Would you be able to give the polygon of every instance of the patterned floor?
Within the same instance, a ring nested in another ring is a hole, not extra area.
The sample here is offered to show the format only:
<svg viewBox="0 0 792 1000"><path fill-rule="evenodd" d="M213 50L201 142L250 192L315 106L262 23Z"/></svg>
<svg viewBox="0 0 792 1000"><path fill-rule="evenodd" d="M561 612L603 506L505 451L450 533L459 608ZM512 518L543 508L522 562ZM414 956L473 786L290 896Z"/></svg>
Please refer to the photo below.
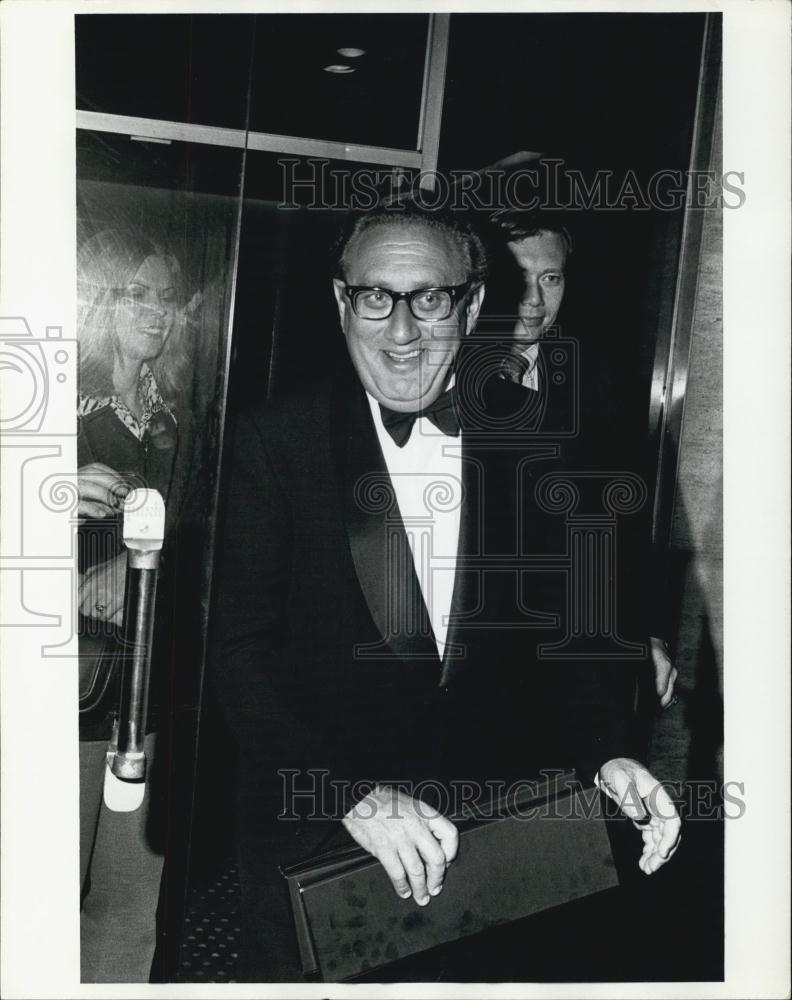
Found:
<svg viewBox="0 0 792 1000"><path fill-rule="evenodd" d="M204 884L194 886L189 896L179 965L176 982L201 982L212 983L235 982L235 972L240 930L237 916L239 896L238 872L234 859L229 859L222 865L216 878Z"/></svg>

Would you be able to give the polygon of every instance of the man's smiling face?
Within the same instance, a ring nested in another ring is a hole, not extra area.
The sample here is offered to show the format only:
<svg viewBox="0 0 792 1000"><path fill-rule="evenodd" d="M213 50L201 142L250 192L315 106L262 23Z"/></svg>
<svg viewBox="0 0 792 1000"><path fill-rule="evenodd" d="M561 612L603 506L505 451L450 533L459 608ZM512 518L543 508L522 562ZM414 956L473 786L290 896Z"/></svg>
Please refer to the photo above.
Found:
<svg viewBox="0 0 792 1000"><path fill-rule="evenodd" d="M364 319L357 316L345 291L345 282L336 278L334 285L341 323L352 362L365 389L381 404L394 411L412 412L424 409L440 396L448 384L462 337L474 327L483 296L483 287L475 288L457 304L447 319L434 323L414 318L406 300L397 301L388 319ZM463 284L469 278L461 250L448 233L414 221L371 226L354 238L345 255L345 279L350 286L367 286L399 292Z"/></svg>

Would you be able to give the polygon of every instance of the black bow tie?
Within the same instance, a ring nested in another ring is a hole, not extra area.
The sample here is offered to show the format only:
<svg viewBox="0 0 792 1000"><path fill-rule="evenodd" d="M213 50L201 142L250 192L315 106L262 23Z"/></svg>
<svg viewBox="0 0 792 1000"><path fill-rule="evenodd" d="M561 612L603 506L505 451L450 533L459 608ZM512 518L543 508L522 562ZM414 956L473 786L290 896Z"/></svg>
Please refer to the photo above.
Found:
<svg viewBox="0 0 792 1000"><path fill-rule="evenodd" d="M380 409L383 425L398 447L403 447L409 439L415 422L420 417L426 417L440 430L446 435L456 437L461 432L455 406L456 391L452 387L439 396L431 405L420 411L412 412L397 412L380 405Z"/></svg>

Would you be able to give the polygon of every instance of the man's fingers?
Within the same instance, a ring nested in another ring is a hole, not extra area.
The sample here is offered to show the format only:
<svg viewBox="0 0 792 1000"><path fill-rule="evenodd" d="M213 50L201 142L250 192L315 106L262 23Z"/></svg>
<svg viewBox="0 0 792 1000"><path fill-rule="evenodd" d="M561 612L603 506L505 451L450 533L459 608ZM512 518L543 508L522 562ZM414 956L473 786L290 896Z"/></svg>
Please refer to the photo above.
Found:
<svg viewBox="0 0 792 1000"><path fill-rule="evenodd" d="M679 823L679 815L677 809L666 790L661 783L656 782L648 793L645 793L645 800L651 814L661 820L666 821L676 820Z"/></svg>
<svg viewBox="0 0 792 1000"><path fill-rule="evenodd" d="M642 821L646 819L647 812L642 801L642 797L636 784L624 769L619 768L614 770L602 784L605 791L619 806L621 810L626 816L634 821Z"/></svg>
<svg viewBox="0 0 792 1000"><path fill-rule="evenodd" d="M438 841L445 857L446 863L450 864L456 856L458 851L459 837L458 831L454 823L439 813L435 816L427 820L427 824L431 832Z"/></svg>
<svg viewBox="0 0 792 1000"><path fill-rule="evenodd" d="M395 890L400 897L405 898L409 897L411 893L411 889L406 875L404 867L399 857L395 851L391 849L384 849L378 854L378 859L382 865L392 883Z"/></svg>
<svg viewBox="0 0 792 1000"><path fill-rule="evenodd" d="M643 850L639 863L641 870L647 874L653 873L672 857L678 846L681 835L681 818L667 791L644 766L629 758L614 758L603 765L596 779L598 785L617 803L624 814L633 820L642 833Z"/></svg>
<svg viewBox="0 0 792 1000"><path fill-rule="evenodd" d="M674 696L676 681L678 677L678 672L676 668L672 668L667 680L665 691L662 695L660 703L663 708L667 707L671 702Z"/></svg>
<svg viewBox="0 0 792 1000"><path fill-rule="evenodd" d="M657 851L664 860L669 859L675 851L681 839L681 820L677 817L676 819L668 820L663 823L660 838L657 844Z"/></svg>
<svg viewBox="0 0 792 1000"><path fill-rule="evenodd" d="M441 891L446 869L446 860L444 852L438 842L428 830L424 830L417 842L417 849L425 864L427 890L431 896L435 896Z"/></svg>
<svg viewBox="0 0 792 1000"><path fill-rule="evenodd" d="M424 906L441 890L448 862L456 855L458 836L456 827L426 803L420 802L420 809L416 801L406 796L388 794L388 788L378 789L367 797L372 813L364 817L360 803L348 813L344 820L344 825L356 841L380 861L397 893L405 899L411 894L419 905Z"/></svg>
<svg viewBox="0 0 792 1000"><path fill-rule="evenodd" d="M677 810L663 786L644 768L636 768L630 771L622 767L608 769L608 774L597 782L600 786L619 806L623 813L641 829L653 818L660 820L678 819Z"/></svg>
<svg viewBox="0 0 792 1000"><path fill-rule="evenodd" d="M639 861L639 867L646 874L651 874L655 872L673 856L679 845L680 841L681 821L678 819L665 821L654 818L651 822L651 826L644 829L642 834L644 843L641 857Z"/></svg>
<svg viewBox="0 0 792 1000"><path fill-rule="evenodd" d="M399 847L399 857L407 876L414 899L420 905L426 905L430 900L427 884L426 873L424 864L412 843L406 842Z"/></svg>
<svg viewBox="0 0 792 1000"><path fill-rule="evenodd" d="M639 865L646 874L652 874L658 870L665 863L665 859L660 856L657 852L652 852L641 859Z"/></svg>

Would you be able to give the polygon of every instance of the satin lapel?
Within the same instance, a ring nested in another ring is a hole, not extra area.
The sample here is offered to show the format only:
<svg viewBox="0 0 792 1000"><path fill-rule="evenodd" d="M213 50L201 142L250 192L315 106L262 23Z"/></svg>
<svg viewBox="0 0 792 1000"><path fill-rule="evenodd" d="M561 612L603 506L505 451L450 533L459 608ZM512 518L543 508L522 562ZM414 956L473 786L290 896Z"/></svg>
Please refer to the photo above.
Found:
<svg viewBox="0 0 792 1000"><path fill-rule="evenodd" d="M479 467L472 457L469 437L462 433L462 461L461 474L463 487L457 553L457 559L448 630L439 685L444 687L450 684L455 676L465 667L468 660L464 637L465 613L469 614L477 602L475 569L472 565L466 567L465 560L474 558L479 549Z"/></svg>
<svg viewBox="0 0 792 1000"><path fill-rule="evenodd" d="M382 642L356 650L365 658L438 660L437 648L393 489L379 444L366 397L356 380L340 380L337 384L333 404L333 436L343 501L346 528L357 577L374 622L382 636Z"/></svg>

